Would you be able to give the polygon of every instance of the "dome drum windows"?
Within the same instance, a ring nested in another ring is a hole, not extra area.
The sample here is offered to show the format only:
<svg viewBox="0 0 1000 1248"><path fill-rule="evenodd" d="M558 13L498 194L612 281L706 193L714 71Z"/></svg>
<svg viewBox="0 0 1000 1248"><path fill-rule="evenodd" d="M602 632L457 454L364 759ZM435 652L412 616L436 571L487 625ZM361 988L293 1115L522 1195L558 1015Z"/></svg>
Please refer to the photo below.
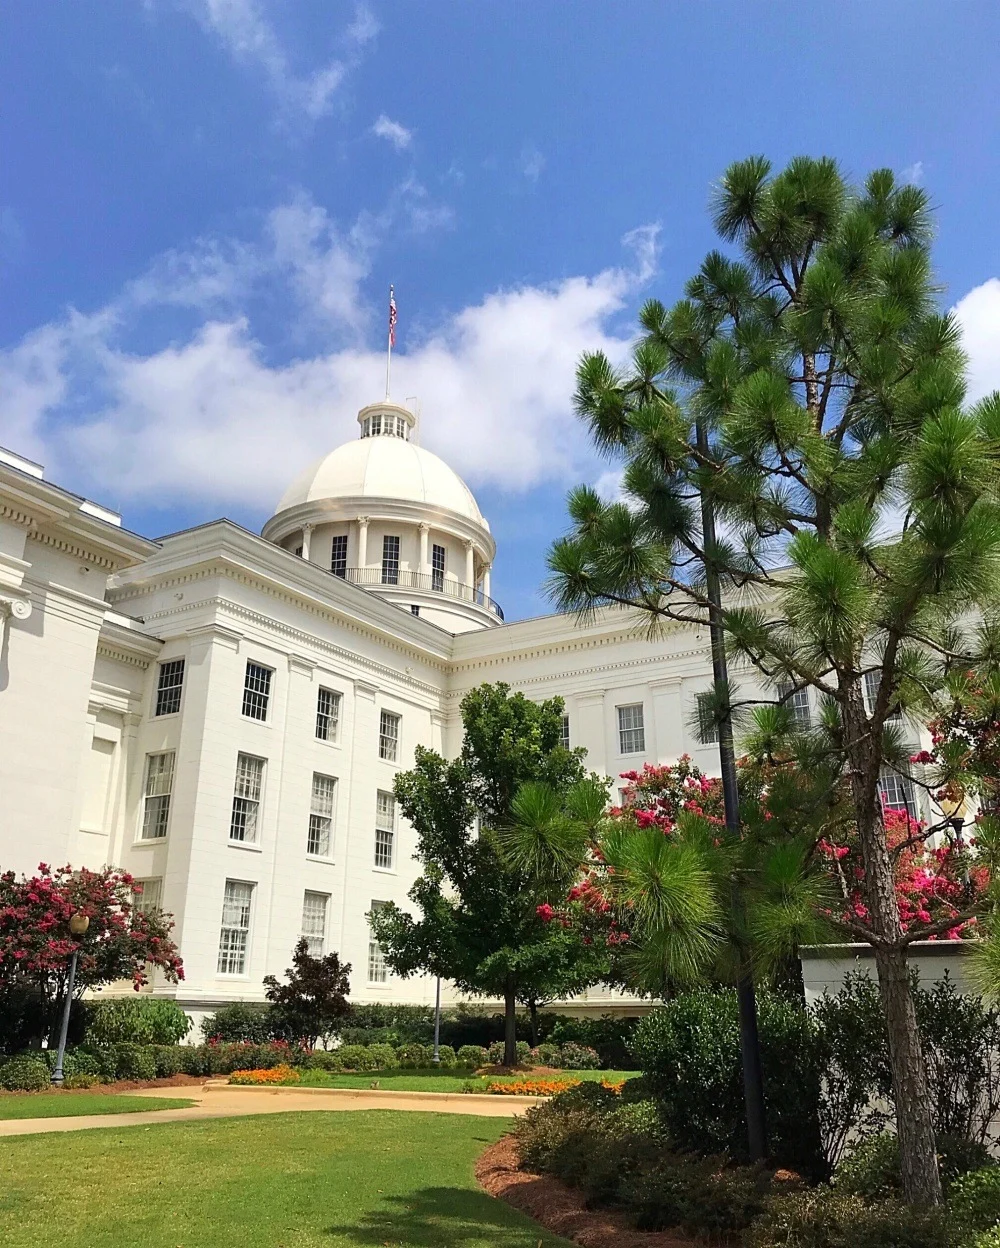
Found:
<svg viewBox="0 0 1000 1248"><path fill-rule="evenodd" d="M409 440L409 424L403 416L396 415L390 412L376 413L361 420L361 437L391 436Z"/></svg>

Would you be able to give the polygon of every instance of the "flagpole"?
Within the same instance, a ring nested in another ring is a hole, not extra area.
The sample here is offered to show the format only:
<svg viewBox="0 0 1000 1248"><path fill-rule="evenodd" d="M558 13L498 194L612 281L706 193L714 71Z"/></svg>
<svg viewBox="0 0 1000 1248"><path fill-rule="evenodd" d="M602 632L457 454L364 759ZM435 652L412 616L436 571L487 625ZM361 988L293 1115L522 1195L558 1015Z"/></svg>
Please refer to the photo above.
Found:
<svg viewBox="0 0 1000 1248"><path fill-rule="evenodd" d="M387 341L386 393L384 394L387 402L390 395L391 355L394 334L393 333L394 327L390 311L390 321L388 330ZM390 310L393 306L394 297L393 286L390 284Z"/></svg>

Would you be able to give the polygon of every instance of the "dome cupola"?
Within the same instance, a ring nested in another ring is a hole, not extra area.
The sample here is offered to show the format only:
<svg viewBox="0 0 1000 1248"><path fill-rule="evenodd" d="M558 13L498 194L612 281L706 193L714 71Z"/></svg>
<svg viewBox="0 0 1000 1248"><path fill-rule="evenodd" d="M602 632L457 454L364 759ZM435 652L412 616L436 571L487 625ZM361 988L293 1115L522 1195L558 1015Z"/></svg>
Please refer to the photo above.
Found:
<svg viewBox="0 0 1000 1248"><path fill-rule="evenodd" d="M417 416L406 408L388 401L365 406L359 413L360 438L339 447L308 468L290 486L262 530L264 538L455 633L502 622L502 611L488 594L496 543L469 487L442 459L416 444Z"/></svg>

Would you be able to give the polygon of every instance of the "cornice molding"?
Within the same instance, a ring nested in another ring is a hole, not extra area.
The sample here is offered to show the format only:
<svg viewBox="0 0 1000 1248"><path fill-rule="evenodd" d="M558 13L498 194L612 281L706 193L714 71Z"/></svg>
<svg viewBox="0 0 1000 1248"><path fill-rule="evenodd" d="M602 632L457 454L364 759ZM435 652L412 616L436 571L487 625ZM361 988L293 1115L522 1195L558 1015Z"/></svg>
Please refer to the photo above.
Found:
<svg viewBox="0 0 1000 1248"><path fill-rule="evenodd" d="M0 517L18 526L31 531L37 529L37 519L27 512L6 503L0 502Z"/></svg>
<svg viewBox="0 0 1000 1248"><path fill-rule="evenodd" d="M33 528L28 531L29 539L105 569L110 573L118 569L122 563L81 544L49 532Z"/></svg>
<svg viewBox="0 0 1000 1248"><path fill-rule="evenodd" d="M96 651L98 656L108 659L142 670L148 669L153 661L151 657L128 651L107 641L99 640Z"/></svg>

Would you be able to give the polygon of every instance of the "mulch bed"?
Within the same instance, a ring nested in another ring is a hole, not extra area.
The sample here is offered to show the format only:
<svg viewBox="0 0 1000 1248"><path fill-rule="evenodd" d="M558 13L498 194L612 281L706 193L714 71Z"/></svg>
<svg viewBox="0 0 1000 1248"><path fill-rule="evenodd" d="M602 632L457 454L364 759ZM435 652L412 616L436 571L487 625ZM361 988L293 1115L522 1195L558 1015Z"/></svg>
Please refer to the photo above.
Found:
<svg viewBox="0 0 1000 1248"><path fill-rule="evenodd" d="M695 1242L677 1232L642 1232L630 1227L623 1216L613 1211L587 1209L582 1194L549 1176L535 1174L519 1168L519 1155L515 1138L507 1134L483 1153L475 1166L476 1179L488 1194L502 1200L530 1216L548 1230L586 1248L697 1248Z"/></svg>

